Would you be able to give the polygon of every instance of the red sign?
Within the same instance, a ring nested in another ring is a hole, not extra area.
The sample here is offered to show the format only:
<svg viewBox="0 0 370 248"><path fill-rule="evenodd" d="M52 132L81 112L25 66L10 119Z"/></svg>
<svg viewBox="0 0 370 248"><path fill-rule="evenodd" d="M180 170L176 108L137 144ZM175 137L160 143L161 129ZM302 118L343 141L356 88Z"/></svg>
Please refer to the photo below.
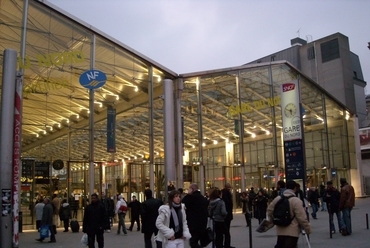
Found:
<svg viewBox="0 0 370 248"><path fill-rule="evenodd" d="M285 92L290 91L295 89L295 84L291 83L287 83L282 85L283 92Z"/></svg>

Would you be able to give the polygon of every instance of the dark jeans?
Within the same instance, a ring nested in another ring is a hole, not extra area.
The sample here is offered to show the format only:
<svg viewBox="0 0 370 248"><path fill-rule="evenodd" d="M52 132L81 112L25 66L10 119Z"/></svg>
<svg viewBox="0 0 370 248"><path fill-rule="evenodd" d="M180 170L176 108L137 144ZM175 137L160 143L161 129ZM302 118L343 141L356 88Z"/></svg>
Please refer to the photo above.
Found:
<svg viewBox="0 0 370 248"><path fill-rule="evenodd" d="M298 237L286 236L279 235L277 241L277 245L276 243L275 248L296 248L297 246L298 241Z"/></svg>
<svg viewBox="0 0 370 248"><path fill-rule="evenodd" d="M352 233L351 222L351 214L352 208L344 208L343 210L342 208L343 222L346 228L348 233L350 234Z"/></svg>
<svg viewBox="0 0 370 248"><path fill-rule="evenodd" d="M36 220L36 228L39 232L39 230L41 226L41 220Z"/></svg>
<svg viewBox="0 0 370 248"><path fill-rule="evenodd" d="M131 230L132 230L135 222L136 220L137 225L137 229L139 232L140 228L140 224L139 215L137 216L131 216L131 224L129 228Z"/></svg>
<svg viewBox="0 0 370 248"><path fill-rule="evenodd" d="M99 230L95 233L88 233L88 248L95 248L95 237L96 235L96 240L98 244L98 248L104 248L104 238L103 233L104 235L104 230Z"/></svg>
<svg viewBox="0 0 370 248"><path fill-rule="evenodd" d="M231 220L225 219L224 223L225 225L225 230L224 237L225 235L224 244L224 248L230 248L231 244L231 239L230 230Z"/></svg>
<svg viewBox="0 0 370 248"><path fill-rule="evenodd" d="M144 236L145 248L152 248L152 243L151 238L154 232L155 237L158 233L158 230L154 230L156 231L144 232ZM162 242L156 241L156 247L158 248L162 248Z"/></svg>
<svg viewBox="0 0 370 248"><path fill-rule="evenodd" d="M69 225L69 219L65 219L63 220L64 226L64 230L67 231L68 231Z"/></svg>
<svg viewBox="0 0 370 248"><path fill-rule="evenodd" d="M227 229L225 222L220 222L214 221L214 225L215 239L215 247L218 248L222 248L224 247L226 248L226 244L225 246L223 244L224 240L223 236L224 236L225 233L226 235ZM229 246L230 248L230 245Z"/></svg>
<svg viewBox="0 0 370 248"><path fill-rule="evenodd" d="M189 244L191 248L199 248L203 247L199 244L199 242L203 236L204 234L204 232L202 232L194 230L190 230L191 237L189 241Z"/></svg>

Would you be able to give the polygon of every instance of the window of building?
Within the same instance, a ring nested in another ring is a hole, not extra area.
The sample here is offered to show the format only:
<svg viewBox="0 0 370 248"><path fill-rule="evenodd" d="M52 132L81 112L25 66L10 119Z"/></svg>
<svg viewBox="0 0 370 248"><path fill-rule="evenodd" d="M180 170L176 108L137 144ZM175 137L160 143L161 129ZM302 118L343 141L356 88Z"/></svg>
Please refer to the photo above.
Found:
<svg viewBox="0 0 370 248"><path fill-rule="evenodd" d="M308 60L312 60L315 59L315 51L313 45L311 48L310 46L307 50L307 56Z"/></svg>
<svg viewBox="0 0 370 248"><path fill-rule="evenodd" d="M339 44L338 39L334 39L332 40L321 44L322 63L324 63L335 59L340 58L339 48Z"/></svg>

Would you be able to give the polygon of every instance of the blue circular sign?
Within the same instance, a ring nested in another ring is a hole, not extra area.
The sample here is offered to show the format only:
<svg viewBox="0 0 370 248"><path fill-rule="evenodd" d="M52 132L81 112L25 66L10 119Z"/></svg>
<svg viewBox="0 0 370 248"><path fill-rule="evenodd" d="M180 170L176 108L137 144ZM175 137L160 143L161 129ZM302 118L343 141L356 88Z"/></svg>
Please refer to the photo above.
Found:
<svg viewBox="0 0 370 248"><path fill-rule="evenodd" d="M96 89L101 87L105 84L107 79L106 75L102 71L96 70L88 70L81 74L79 81L82 86L88 89Z"/></svg>

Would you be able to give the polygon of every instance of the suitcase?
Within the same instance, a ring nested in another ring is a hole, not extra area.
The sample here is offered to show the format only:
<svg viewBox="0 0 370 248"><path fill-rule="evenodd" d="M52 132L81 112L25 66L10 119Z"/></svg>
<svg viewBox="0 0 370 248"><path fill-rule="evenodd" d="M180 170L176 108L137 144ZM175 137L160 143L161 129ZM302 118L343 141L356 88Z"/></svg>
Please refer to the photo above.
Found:
<svg viewBox="0 0 370 248"><path fill-rule="evenodd" d="M77 220L72 220L70 223L70 225L72 232L79 232L80 226Z"/></svg>

